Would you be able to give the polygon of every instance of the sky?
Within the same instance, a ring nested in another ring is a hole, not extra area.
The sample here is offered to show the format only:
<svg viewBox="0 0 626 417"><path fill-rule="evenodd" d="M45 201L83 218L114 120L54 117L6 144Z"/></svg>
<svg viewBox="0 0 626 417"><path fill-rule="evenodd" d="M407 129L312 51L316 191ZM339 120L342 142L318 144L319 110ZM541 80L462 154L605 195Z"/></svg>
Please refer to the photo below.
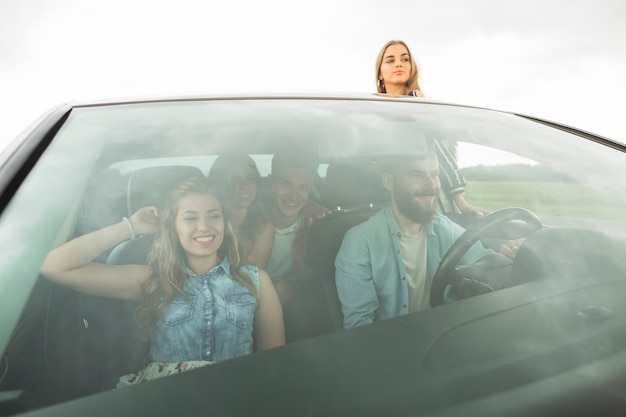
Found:
<svg viewBox="0 0 626 417"><path fill-rule="evenodd" d="M393 2L362 0L319 0L304 2L293 0L236 1L192 0L0 0L0 127L0 150L40 115L56 105L74 100L185 93L229 93L338 92L375 93L374 61L381 47L392 38L407 42L419 66L421 88L429 98L523 113L552 120L626 142L626 2L620 0L400 0Z"/></svg>

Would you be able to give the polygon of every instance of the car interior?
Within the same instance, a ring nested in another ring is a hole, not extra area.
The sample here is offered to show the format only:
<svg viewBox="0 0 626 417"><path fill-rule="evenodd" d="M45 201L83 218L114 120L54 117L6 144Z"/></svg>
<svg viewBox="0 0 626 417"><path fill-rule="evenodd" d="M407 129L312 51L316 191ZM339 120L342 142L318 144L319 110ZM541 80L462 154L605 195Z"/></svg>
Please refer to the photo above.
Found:
<svg viewBox="0 0 626 417"><path fill-rule="evenodd" d="M134 372L146 365L149 343L142 338L134 321L135 302L109 299L77 293L40 278L22 321L24 325L17 329L4 361L10 361L10 367L2 382L3 389L28 389L41 404L52 403L112 388L121 375ZM325 177L316 179L317 202L332 210L331 214L314 222L310 230L305 277L313 308L306 313L311 320L286 330L292 342L343 330L343 317L334 280L334 260L344 235L350 228L365 220L389 203L389 195L380 182L380 165L367 160L329 161ZM142 206L162 204L168 189L186 177L206 175L199 167L186 165L165 165L140 168L128 174L116 174L106 169L95 178L83 202L76 225L76 235L87 233L130 215ZM531 260L515 263L521 266L512 269L512 261L494 253L494 259L483 259L480 263L459 267L462 278L457 286L458 294L463 298L526 282L548 274L537 268L554 262L560 241L578 240L603 239L587 231L570 231L566 233L548 228L542 233L550 237L529 239L529 246L520 253L520 259L535 257ZM99 261L114 264L146 263L152 240L150 236L141 237L123 242L102 257ZM505 217L492 226L499 228L492 236L520 237L543 227L540 223L528 227L528 218ZM582 256L580 263L592 268L602 263L604 269L613 261L608 254L606 259L597 259L592 263ZM455 260L441 265L452 280L457 260L464 251L461 247ZM480 219L451 212L451 217L467 226ZM443 287L453 282L439 280L432 290L443 292ZM488 239L488 234L473 237L465 245L465 250L480 237ZM579 276L581 270L578 265L572 265ZM503 285L502 275L511 276ZM530 245L540 246L533 250Z"/></svg>
<svg viewBox="0 0 626 417"><path fill-rule="evenodd" d="M104 298L78 293L44 279L39 279L22 321L23 325L17 331L4 359L11 362L10 370L2 381L2 389L27 388L43 405L113 388L121 375L134 372L144 366L148 353L148 342L143 339L134 321L135 302ZM367 161L340 161L329 163L325 178L317 178L314 195L319 195L318 202L334 212L315 222L310 231L305 281L315 309L306 313L311 320L287 331L292 342L344 329L341 309L334 281L334 259L346 230L365 220L390 202L388 192L381 186L379 166ZM161 205L168 190L184 178L206 175L199 167L187 165L158 165L138 169L129 173L116 172L112 169L105 169L93 179L79 211L74 234L78 236L116 222L123 217L130 217L138 208L149 205ZM123 242L97 260L112 264L146 263L152 240L151 236L141 236ZM366 186L354 187L357 180Z"/></svg>
<svg viewBox="0 0 626 417"><path fill-rule="evenodd" d="M543 318L533 306L550 311L545 305L563 294L576 300L579 309L572 312L561 331L573 334L594 324L602 325L624 313L615 293L605 305L586 303L579 288L603 289L615 292L622 288L626 266L623 255L626 243L591 228L558 226L521 207L508 207L486 217L463 214L442 192L439 199L439 211L468 230L442 259L431 290L431 306L441 305L444 289L450 285L458 299L474 299L473 306L481 305L478 297L525 284L526 289L493 304L493 308L464 316L460 305L454 311L434 313L442 316L456 314L454 324L424 342L419 353L419 367L425 371L454 369L495 357L502 358L534 337L538 340L542 335L521 333L502 342L491 329L500 327L504 316L519 315L538 322ZM136 303L81 294L39 277L0 365L0 393L21 391L27 396L18 401L24 409L49 405L114 388L120 376L135 372L147 364L149 344L142 336L134 319ZM306 265L302 278L310 301L304 308L306 320L286 327L289 343L297 343L343 331L343 317L335 283L335 257L345 234L350 228L364 221L389 204L389 194L380 181L382 161L376 157L359 155L348 157L340 151L320 152L320 162L326 169L315 180L311 199L332 211L329 215L312 223L308 238ZM76 204L76 211L68 215L71 231L67 238L78 236L117 222L147 205L161 206L169 189L183 178L207 175L209 166L205 161L214 161L221 148L208 140L199 149L213 151L200 163L188 164L188 149L178 150L183 157L167 155L167 143L151 155L143 155L140 142L127 151L126 162L140 161L131 169L119 169L116 158L104 153ZM152 244L151 236L140 237L123 242L100 257L99 262L117 264L145 263ZM494 254L469 265L458 265L464 252L478 241L494 250ZM503 241L519 238L527 239L514 261L495 252ZM458 345L469 332L495 339L486 351L476 344L458 352ZM265 156L256 163L265 165L281 141L250 145L251 153ZM12 403L0 401L0 416L13 414ZM268 170L264 167L258 195L266 193ZM588 251L591 246L605 249L601 255ZM558 281L571 282L561 288L553 284ZM560 343L555 336L550 341L555 346ZM424 319L417 311L414 320Z"/></svg>

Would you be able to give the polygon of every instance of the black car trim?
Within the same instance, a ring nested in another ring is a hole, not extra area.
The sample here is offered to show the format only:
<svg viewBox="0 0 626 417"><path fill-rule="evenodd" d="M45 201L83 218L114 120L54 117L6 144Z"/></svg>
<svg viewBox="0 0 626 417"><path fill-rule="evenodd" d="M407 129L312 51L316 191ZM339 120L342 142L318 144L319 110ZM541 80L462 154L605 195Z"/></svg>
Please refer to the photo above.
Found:
<svg viewBox="0 0 626 417"><path fill-rule="evenodd" d="M61 106L54 110L21 142L13 153L7 159L2 168L3 175L0 178L0 213L2 213L24 179L29 173L60 128L65 122L71 111L71 106Z"/></svg>

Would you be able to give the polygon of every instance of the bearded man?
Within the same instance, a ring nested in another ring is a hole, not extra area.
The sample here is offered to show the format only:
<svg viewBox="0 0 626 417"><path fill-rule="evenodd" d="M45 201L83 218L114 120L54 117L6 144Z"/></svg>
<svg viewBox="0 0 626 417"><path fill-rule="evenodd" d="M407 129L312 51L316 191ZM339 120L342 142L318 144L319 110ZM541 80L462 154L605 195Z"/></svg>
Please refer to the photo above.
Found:
<svg viewBox="0 0 626 417"><path fill-rule="evenodd" d="M391 194L391 204L364 222L350 229L344 238L336 259L336 283L344 317L344 328L350 328L398 316L430 307L430 284L444 255L464 230L445 216L437 212L438 198L440 188L438 160L432 147L425 159L403 160L385 167L382 176L383 185ZM478 243L465 254L462 261L469 263L488 253L494 253Z"/></svg>

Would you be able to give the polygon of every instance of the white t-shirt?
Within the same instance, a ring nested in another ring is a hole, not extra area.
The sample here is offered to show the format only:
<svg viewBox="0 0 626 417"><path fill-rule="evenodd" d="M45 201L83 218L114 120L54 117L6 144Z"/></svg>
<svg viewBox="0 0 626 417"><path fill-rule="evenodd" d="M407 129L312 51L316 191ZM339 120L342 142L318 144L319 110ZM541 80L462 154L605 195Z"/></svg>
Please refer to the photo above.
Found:
<svg viewBox="0 0 626 417"><path fill-rule="evenodd" d="M272 278L279 278L277 277L289 278L292 270L292 246L301 222L301 217L294 224L284 229L276 229L272 250L268 261L267 270L268 275Z"/></svg>
<svg viewBox="0 0 626 417"><path fill-rule="evenodd" d="M427 250L426 235L423 229L416 235L402 236L400 245L401 247L402 258L406 269L409 294L409 313L430 307L430 282L428 278L427 265Z"/></svg>

